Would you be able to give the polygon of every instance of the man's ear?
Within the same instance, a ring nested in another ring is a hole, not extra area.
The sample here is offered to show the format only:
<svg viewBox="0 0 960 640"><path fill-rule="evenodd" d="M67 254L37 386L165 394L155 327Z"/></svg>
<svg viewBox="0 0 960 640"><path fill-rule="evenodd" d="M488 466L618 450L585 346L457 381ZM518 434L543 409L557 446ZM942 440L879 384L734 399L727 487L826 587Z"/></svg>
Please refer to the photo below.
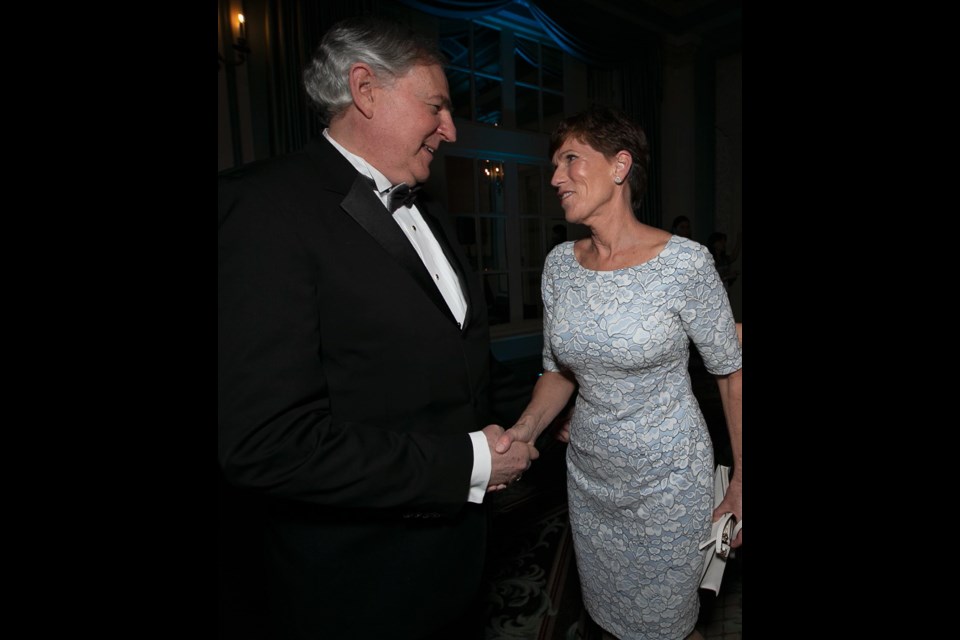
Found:
<svg viewBox="0 0 960 640"><path fill-rule="evenodd" d="M373 114L374 101L374 97L373 93L376 86L376 77L372 69L367 65L363 63L356 63L350 68L349 75L350 89L353 102L359 111L367 118L371 118Z"/></svg>

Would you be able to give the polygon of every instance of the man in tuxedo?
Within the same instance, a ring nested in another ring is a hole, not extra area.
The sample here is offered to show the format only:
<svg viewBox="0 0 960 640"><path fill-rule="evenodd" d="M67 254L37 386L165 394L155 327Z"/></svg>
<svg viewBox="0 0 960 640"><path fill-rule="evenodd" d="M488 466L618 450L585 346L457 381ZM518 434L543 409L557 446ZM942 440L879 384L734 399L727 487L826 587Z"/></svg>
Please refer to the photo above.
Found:
<svg viewBox="0 0 960 640"><path fill-rule="evenodd" d="M457 139L442 56L435 44L400 26L366 18L341 21L326 33L304 75L305 87L329 127L301 152L246 166L219 180L218 325L219 464L226 482L260 498L266 513L266 573L274 624L270 637L327 639L439 638L478 592L484 553L486 520L481 505L487 492L509 486L539 455L533 446L515 447L500 455L493 448L503 429L492 423L489 395L489 335L483 294L454 235L408 191L427 179L437 146Z"/></svg>

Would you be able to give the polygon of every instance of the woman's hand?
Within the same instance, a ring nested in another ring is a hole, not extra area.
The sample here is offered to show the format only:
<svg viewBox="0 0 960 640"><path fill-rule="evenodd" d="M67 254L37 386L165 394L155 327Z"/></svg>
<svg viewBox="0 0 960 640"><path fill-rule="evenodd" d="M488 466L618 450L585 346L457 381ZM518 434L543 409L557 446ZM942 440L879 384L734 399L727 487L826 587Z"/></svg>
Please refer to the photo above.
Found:
<svg viewBox="0 0 960 640"><path fill-rule="evenodd" d="M530 445L534 444L537 435L533 426L525 416L522 416L516 424L502 434L497 441L495 451L501 454L506 453L511 447L514 442L522 442Z"/></svg>
<svg viewBox="0 0 960 640"><path fill-rule="evenodd" d="M742 482L735 478L731 480L723 500L713 512L712 521L716 521L725 513L733 513L736 523L742 522ZM742 529L730 543L731 549L739 548L742 544Z"/></svg>

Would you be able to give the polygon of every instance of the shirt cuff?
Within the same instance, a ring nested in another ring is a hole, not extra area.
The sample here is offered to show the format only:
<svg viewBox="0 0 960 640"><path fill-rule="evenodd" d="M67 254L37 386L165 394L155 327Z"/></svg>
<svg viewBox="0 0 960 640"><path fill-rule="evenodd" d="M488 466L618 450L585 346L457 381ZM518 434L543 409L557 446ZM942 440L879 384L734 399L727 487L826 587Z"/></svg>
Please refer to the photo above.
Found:
<svg viewBox="0 0 960 640"><path fill-rule="evenodd" d="M484 500L492 471L492 460L486 437L482 431L469 433L474 451L474 461L470 488L468 496L468 502L480 504Z"/></svg>

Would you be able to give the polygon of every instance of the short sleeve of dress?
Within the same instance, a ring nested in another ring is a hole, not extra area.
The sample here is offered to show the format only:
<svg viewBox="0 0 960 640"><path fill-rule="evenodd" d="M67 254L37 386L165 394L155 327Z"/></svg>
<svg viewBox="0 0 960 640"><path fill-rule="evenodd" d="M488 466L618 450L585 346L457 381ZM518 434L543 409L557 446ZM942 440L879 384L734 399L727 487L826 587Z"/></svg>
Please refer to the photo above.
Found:
<svg viewBox="0 0 960 640"><path fill-rule="evenodd" d="M684 249L691 252L689 263L690 270L686 292L686 299L680 315L685 331L696 347L708 372L714 375L726 375L742 368L742 353L736 330L734 318L727 294L715 266L712 256L702 245L691 243Z"/></svg>
<svg viewBox="0 0 960 640"><path fill-rule="evenodd" d="M543 303L543 370L557 373L561 370L556 363L551 346L551 338L556 308L555 288L554 283L559 253L563 245L560 245L550 252L546 258L541 280L541 291Z"/></svg>

